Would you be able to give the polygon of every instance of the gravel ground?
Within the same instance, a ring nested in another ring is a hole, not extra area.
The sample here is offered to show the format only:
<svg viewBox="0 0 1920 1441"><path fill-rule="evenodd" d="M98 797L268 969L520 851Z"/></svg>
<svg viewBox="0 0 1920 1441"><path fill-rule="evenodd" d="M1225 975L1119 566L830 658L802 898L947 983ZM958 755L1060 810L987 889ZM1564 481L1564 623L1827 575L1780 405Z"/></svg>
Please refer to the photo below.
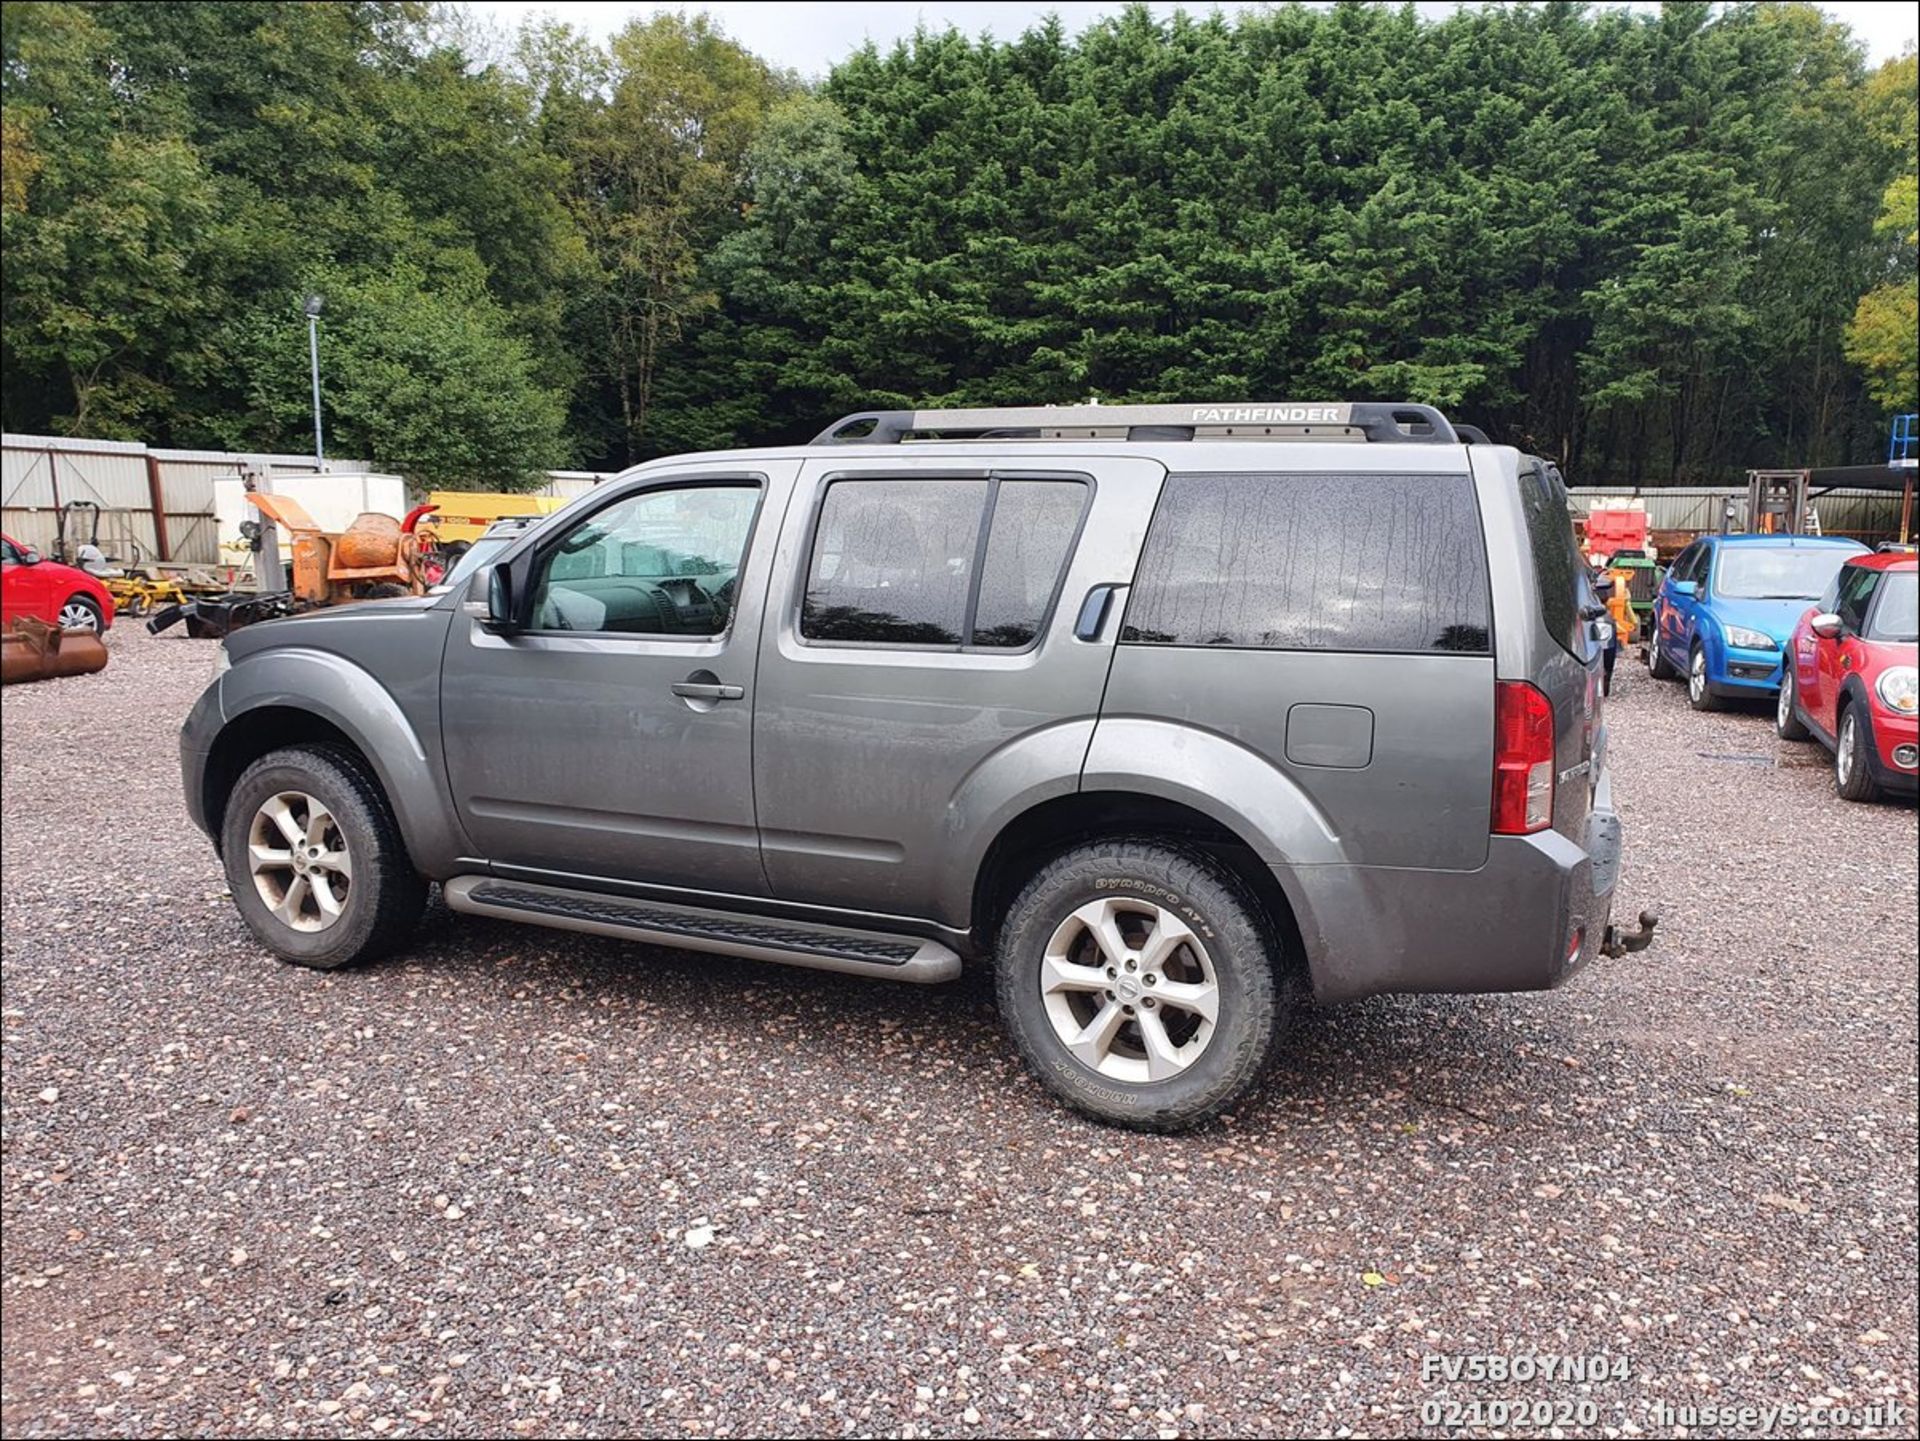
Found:
<svg viewBox="0 0 1920 1441"><path fill-rule="evenodd" d="M1184 1436L1420 1433L1423 1401L1592 1401L1598 1421L1559 1434L1667 1434L1652 1406L1900 1402L1904 1419L1848 1434L1914 1435L1916 1352L1916 834L1913 808L1840 803L1818 749L1778 744L1763 713L1702 716L1624 661L1611 715L1629 842L1621 909L1657 906L1667 918L1651 957L1606 963L1557 995L1380 1000L1309 1016L1259 1097L1201 1134L1150 1139L1096 1127L1057 1108L1013 1061L979 980L924 991L431 914L410 957L331 977L274 964L250 942L178 800L173 730L213 667L214 647L125 627L106 673L4 692L4 1429L10 1434L1070 1434ZM1424 1356L1609 1353L1631 1374L1590 1384L1422 1382Z"/></svg>

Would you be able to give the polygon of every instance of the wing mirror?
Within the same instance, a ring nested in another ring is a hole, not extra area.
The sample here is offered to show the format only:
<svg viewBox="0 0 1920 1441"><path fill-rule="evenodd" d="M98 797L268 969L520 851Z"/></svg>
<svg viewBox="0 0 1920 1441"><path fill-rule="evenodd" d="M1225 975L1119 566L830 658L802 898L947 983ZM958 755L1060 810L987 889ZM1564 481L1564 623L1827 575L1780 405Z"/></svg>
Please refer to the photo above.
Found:
<svg viewBox="0 0 1920 1441"><path fill-rule="evenodd" d="M512 566L508 563L501 563L484 568L472 576L461 604L462 614L479 621L495 633L508 633L517 628L514 621Z"/></svg>
<svg viewBox="0 0 1920 1441"><path fill-rule="evenodd" d="M19 553L21 563L27 565L34 565L42 562L42 556L37 550L30 548L23 548Z"/></svg>
<svg viewBox="0 0 1920 1441"><path fill-rule="evenodd" d="M1809 627L1813 634L1825 639L1839 639L1844 632L1844 624L1840 616L1831 612L1822 612L1814 615L1809 623Z"/></svg>
<svg viewBox="0 0 1920 1441"><path fill-rule="evenodd" d="M1670 581L1668 587L1672 594L1682 597L1693 597L1697 592L1697 583L1689 580Z"/></svg>

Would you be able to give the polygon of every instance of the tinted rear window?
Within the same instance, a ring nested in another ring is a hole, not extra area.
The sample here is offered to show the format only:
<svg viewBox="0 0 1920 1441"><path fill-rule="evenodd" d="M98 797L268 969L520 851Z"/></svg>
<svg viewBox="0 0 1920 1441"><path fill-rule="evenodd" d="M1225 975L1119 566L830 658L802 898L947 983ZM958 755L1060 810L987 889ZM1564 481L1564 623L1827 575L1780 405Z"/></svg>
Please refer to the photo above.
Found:
<svg viewBox="0 0 1920 1441"><path fill-rule="evenodd" d="M877 480L836 482L829 487L819 521L803 609L801 632L807 639L884 644L959 645L963 633L978 532L988 492L986 480Z"/></svg>
<svg viewBox="0 0 1920 1441"><path fill-rule="evenodd" d="M1580 614L1583 589L1591 583L1575 537L1566 488L1557 475L1536 464L1523 466L1518 480L1538 592L1542 620L1549 635L1566 650L1584 660L1584 644Z"/></svg>
<svg viewBox="0 0 1920 1441"><path fill-rule="evenodd" d="M1169 476L1138 567L1121 639L1133 643L1329 651L1486 653L1490 647L1488 578L1484 545L1470 479L1464 475L1280 474L1211 473Z"/></svg>
<svg viewBox="0 0 1920 1441"><path fill-rule="evenodd" d="M1086 501L1087 487L1079 481L1008 480L996 487L972 634L973 645L1000 648L1022 648L1034 642L1049 611Z"/></svg>
<svg viewBox="0 0 1920 1441"><path fill-rule="evenodd" d="M819 518L802 610L801 635L809 640L843 643L1024 649L1037 641L1054 604L1090 490L1081 480L1025 479L848 479L829 484Z"/></svg>

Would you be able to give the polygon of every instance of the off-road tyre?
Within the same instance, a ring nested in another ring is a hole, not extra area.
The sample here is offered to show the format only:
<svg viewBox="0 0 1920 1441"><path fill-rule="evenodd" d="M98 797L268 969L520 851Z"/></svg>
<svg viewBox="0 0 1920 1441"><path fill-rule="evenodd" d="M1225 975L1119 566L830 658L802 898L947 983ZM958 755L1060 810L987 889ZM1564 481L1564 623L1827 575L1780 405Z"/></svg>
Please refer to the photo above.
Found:
<svg viewBox="0 0 1920 1441"><path fill-rule="evenodd" d="M288 963L319 969L333 969L377 958L401 946L416 925L425 906L428 882L413 869L391 809L371 768L354 752L338 746L304 745L276 750L258 759L244 771L228 796L222 820L222 859L230 891L248 928L269 951ZM301 931L274 914L256 881L251 843L255 822L270 799L287 794L310 796L329 812L352 868L338 916L319 929Z"/></svg>
<svg viewBox="0 0 1920 1441"><path fill-rule="evenodd" d="M1043 1084L1071 1106L1104 1122L1143 1131L1178 1132L1214 1118L1248 1095L1268 1065L1300 989L1294 982L1282 934L1241 881L1202 851L1148 837L1124 836L1079 846L1052 859L1028 882L1002 919L994 962L997 1005L1016 1047ZM1108 898L1165 910L1179 919L1204 946L1218 992L1218 1013L1210 1038L1186 1068L1167 1080L1115 1081L1074 1056L1051 1020L1040 985L1048 944L1080 907Z"/></svg>

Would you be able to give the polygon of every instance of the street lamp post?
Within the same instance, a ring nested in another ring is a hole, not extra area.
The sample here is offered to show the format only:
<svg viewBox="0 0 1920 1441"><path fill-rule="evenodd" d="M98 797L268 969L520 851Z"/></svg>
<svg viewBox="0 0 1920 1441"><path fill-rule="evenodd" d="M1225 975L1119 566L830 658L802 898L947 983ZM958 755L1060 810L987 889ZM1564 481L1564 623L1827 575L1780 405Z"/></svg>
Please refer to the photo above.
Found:
<svg viewBox="0 0 1920 1441"><path fill-rule="evenodd" d="M323 296L316 292L308 295L303 306L309 325L311 380L316 459L322 469L325 463L317 337L317 323L324 304Z"/></svg>

